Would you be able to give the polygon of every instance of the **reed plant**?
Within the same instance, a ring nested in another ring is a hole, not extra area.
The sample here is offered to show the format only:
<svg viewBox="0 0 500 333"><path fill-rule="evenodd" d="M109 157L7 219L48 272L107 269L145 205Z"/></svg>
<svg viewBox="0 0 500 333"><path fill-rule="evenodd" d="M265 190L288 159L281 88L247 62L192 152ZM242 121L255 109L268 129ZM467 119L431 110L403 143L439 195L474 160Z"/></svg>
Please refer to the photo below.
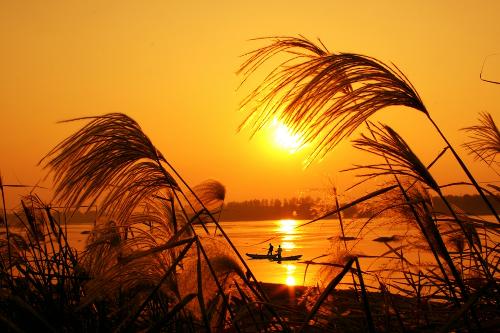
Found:
<svg viewBox="0 0 500 333"><path fill-rule="evenodd" d="M286 56L242 102L240 107L249 109L249 115L239 128L249 125L254 133L276 118L280 120L302 138L304 144L309 143L313 144L313 150L309 157L309 161L322 157L330 151L343 139L349 136L371 116L381 109L392 106L404 106L418 111L426 116L446 144L446 148L450 151L498 222L500 218L490 201L463 161L432 118L415 88L399 68L394 64L390 66L377 59L359 54L330 52L321 42L317 45L303 37L277 37L263 38L270 44L245 54L247 58L241 66L239 72L244 77L243 83L264 64L280 54Z"/></svg>
<svg viewBox="0 0 500 333"><path fill-rule="evenodd" d="M500 153L500 133L491 114L485 112L480 114L479 119L479 124L461 129L469 135L470 141L463 144L463 145L476 160L482 160L491 168L495 171L497 175L499 174L496 169L500 162L495 160L496 155Z"/></svg>
<svg viewBox="0 0 500 333"><path fill-rule="evenodd" d="M401 211L412 222L425 241L425 248L434 254L435 265L412 264L402 253L416 244L412 243L394 248L389 244L390 236L384 241L389 250L380 256L395 258L399 267L387 270L390 275L381 276L385 272L372 272L385 294L390 286L417 301L417 309L421 308L421 301L445 301L457 310L447 323L438 320L443 329L450 329L460 317L460 325L470 330L481 330L481 324L476 308L491 302L499 306L498 292L497 255L483 246L496 237L499 219L497 212L486 193L492 193L479 185L455 150L434 121L415 88L397 66L386 64L377 59L359 54L330 52L320 40L317 44L300 36L263 38L269 44L248 53L239 71L245 83L261 67L265 67L272 59L282 56L281 61L242 102L241 109L249 109L247 117L240 127L250 126L252 135L275 119L282 121L305 142L314 145L307 162L326 155L341 141L350 136L363 124L367 124L370 137L364 134L353 143L355 147L382 158L381 164L355 165L350 171L360 171L361 183L370 180L384 180L387 184L382 188L348 203L336 204L335 209L301 225L310 224L329 216L337 215L346 208L379 198L393 196L391 200L378 200L376 216ZM368 118L380 110L390 106L402 106L414 109L426 116L447 145L427 167L417 156L400 135L387 125L368 124ZM468 215L452 206L443 193L442 188L456 184L439 185L429 170L447 151L451 152L471 183L460 183L474 186L498 223L492 223ZM465 128L473 137L467 146L474 154L491 164L498 151L498 131L491 115L481 115L481 125ZM447 212L439 212L434 209L428 191L434 192L446 205ZM316 264L346 268L340 263L307 261L307 265ZM399 281L391 275L398 270L405 278ZM415 322L410 324L414 327L421 327L419 311ZM343 222L339 216L342 234L338 239L345 239ZM398 314L399 328L407 326ZM337 285L340 274L332 279ZM389 282L380 283L381 278L389 279ZM318 298L323 302L327 297L322 295ZM312 310L317 311L321 304L317 304ZM372 216L364 225L373 222ZM365 301L364 311L370 308ZM492 293L485 297L485 289ZM483 231L480 239L478 228ZM358 275L363 276L358 266ZM472 280L479 284L473 287ZM404 241L412 241L407 236ZM449 251L452 246L457 251ZM387 177L393 181L387 183Z"/></svg>
<svg viewBox="0 0 500 333"><path fill-rule="evenodd" d="M81 118L72 121L88 121L81 129L56 146L40 163L52 173L55 186L54 204L67 208L61 213L70 214L70 208L99 204L98 221L91 232L84 251L78 254L68 242L65 228L53 215L51 205L46 205L36 198L30 198L29 205L23 203L24 218L18 217L22 224L21 234L5 234L2 240L2 305L0 317L3 326L14 331L32 330L41 322L48 331L151 331L221 331L230 328L237 331L253 331L257 325L264 329L287 330L287 325L269 302L250 270L214 216L220 212L225 195L225 187L217 181L209 181L191 188L152 143L135 121L123 114L110 114L102 116ZM214 237L208 233L208 225L216 227L223 237ZM20 319L26 314L33 315L34 320L23 323ZM255 320L256 312L261 312L265 322Z"/></svg>
<svg viewBox="0 0 500 333"><path fill-rule="evenodd" d="M498 322L500 261L498 215L491 201L499 199L479 185L433 120L413 85L395 65L388 65L372 57L349 53L331 53L322 43L316 44L302 37L274 37L269 45L249 53L240 70L246 79L277 54L288 55L241 104L252 109L243 125L250 125L254 133L277 117L302 137L304 143L316 143L308 161L322 157L366 123L368 132L353 142L355 147L382 159L381 163L352 166L362 181L378 180L383 186L350 202L340 202L334 189L332 209L297 227L301 227L335 215L340 223L338 254L310 259L304 264L323 266L327 279L324 285L308 288L295 308L273 304L219 222L225 196L225 186L211 179L192 188L152 142L132 118L118 113L69 120L87 122L82 128L56 146L40 162L53 176L55 195L53 204L45 204L35 194L24 198L16 215L16 225L6 214L4 184L0 178L5 232L0 233L0 329L7 331L88 331L249 332L286 331L316 332L381 331L448 331L454 329L472 331L488 330ZM387 106L403 106L415 109L428 118L446 143L446 147L429 165L424 164L400 135L389 126L369 123L368 118ZM458 210L444 197L443 188L434 178L431 168L447 151L451 152L497 220L490 222ZM362 254L347 243L347 230L356 232L353 241L370 234L368 226L375 228L379 216L390 217L392 223L405 222L415 234L377 238L387 249L383 254ZM64 216L72 210L99 204L99 218L88 238L84 252L77 252L69 243ZM482 114L480 125L464 129L473 136L467 145L471 152L493 167L498 148L498 131L491 115ZM342 211L363 204L374 213L357 228L343 218ZM442 199L447 208L444 212L435 210L430 192ZM431 253L434 260L428 263L410 256L410 252ZM373 269L364 262L365 257L383 261L381 268ZM342 284L356 291L336 290ZM54 205L66 208L59 212ZM211 227L221 236L209 232Z"/></svg>

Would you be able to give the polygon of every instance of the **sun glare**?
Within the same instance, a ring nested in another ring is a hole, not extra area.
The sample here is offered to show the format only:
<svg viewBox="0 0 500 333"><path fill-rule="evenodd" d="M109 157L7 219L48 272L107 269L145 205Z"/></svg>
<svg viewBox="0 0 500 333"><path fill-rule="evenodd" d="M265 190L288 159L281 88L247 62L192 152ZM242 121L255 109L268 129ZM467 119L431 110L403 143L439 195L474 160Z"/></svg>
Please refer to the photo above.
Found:
<svg viewBox="0 0 500 333"><path fill-rule="evenodd" d="M293 275L296 269L295 265L286 265L287 275L285 282L287 286L294 286L296 285L296 281L294 276Z"/></svg>
<svg viewBox="0 0 500 333"><path fill-rule="evenodd" d="M295 278L292 276L287 276L286 281L286 285L291 286L295 286L296 284Z"/></svg>
<svg viewBox="0 0 500 333"><path fill-rule="evenodd" d="M275 130L274 135L276 143L282 148L287 150L291 154L292 154L299 150L303 145L303 140L299 134L294 134L288 127L278 120L274 118L273 123L273 127Z"/></svg>
<svg viewBox="0 0 500 333"><path fill-rule="evenodd" d="M293 233L296 231L294 230L297 224L297 220L285 219L283 220L279 220L279 230L280 232L288 234Z"/></svg>

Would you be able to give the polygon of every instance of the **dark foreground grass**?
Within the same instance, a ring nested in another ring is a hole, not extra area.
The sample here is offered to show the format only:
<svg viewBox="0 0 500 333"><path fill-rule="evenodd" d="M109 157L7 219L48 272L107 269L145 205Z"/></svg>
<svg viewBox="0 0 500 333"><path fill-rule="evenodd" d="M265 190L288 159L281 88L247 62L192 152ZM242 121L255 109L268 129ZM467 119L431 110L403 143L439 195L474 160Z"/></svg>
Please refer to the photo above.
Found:
<svg viewBox="0 0 500 333"><path fill-rule="evenodd" d="M349 235L340 214L349 207L371 203L372 216L357 230L358 234L377 217L389 213L395 223L406 223L419 233L417 237L403 237L401 245L394 247L390 238L383 240L389 250L378 257L389 260L385 270L372 271L360 265L355 249L343 242L344 249L328 261L303 263L324 265L327 273L326 285L309 289L260 284L218 221L225 194L223 184L213 181L191 188L142 131L136 122L123 114L111 114L87 118L88 124L57 146L46 158L46 166L54 172L57 203L65 207L79 207L87 203L101 202L100 215L110 218L103 223L97 223L89 236L85 252L76 252L68 242L64 220L69 210L57 211L33 195L23 198L15 221L8 221L5 209L4 187L0 179L0 187L4 211L0 236L0 330L8 332L133 332L137 331L184 332L266 332L270 331L337 332L358 332L495 331L499 320L500 298L498 286L500 273L499 224L468 215L447 204L448 216L434 209L428 191L441 193L442 187L432 177L429 169L443 154L426 167L400 136L388 127L369 128L372 139L366 136L356 144L385 159L383 164L354 167L358 170L367 170L362 179L380 178L385 180L383 187L350 202L335 202L334 209L303 225L309 224L331 215L338 215L342 235L325 235L345 240ZM433 263L412 262L406 253L415 249L432 253ZM207 224L213 225L220 238L208 232ZM370 59L364 59L382 70L388 70ZM338 290L341 285L350 284L349 289ZM412 91L404 79L401 84Z"/></svg>
<svg viewBox="0 0 500 333"><path fill-rule="evenodd" d="M220 273L221 288L210 287L209 274L197 276L198 266L204 272L208 267L194 265L190 270L191 261L197 261L195 252L178 253L177 277L184 276L182 270L188 271L192 284L174 280L164 281L168 288L139 276L122 274L119 282L96 274L87 257L96 253L88 249L83 253L77 253L67 241L65 226L58 221L60 214L43 205L35 196L23 201L23 213L17 215L22 227L10 230L9 237L5 235L1 244L0 329L6 332L70 331L79 332L143 331L185 332L209 331L224 332L288 331L319 332L429 332L454 330L459 331L496 331L500 320L494 285L486 283L475 289L468 301L457 307L453 300L438 289L445 289L445 281L439 287L434 280L434 293L424 292L432 277L416 275L408 269L406 281L378 282L378 286L364 285L362 277L372 274L358 269L357 258L350 258L344 266L338 265L334 278L327 287L307 287L253 282L247 288L241 276L231 274L238 267L226 268L235 264L229 260L211 259L212 267ZM111 246L123 241L115 226L104 231L95 229L89 240L89 246ZM138 257L154 255L150 252L135 252L133 259L124 255L107 269L128 269L123 261L132 262ZM201 283L209 291L204 296L204 311L197 302L197 283ZM266 295L267 301L258 300L248 292L249 288L258 289ZM149 265L155 265L153 260L139 266L145 276ZM184 241L181 248L186 249L191 241ZM166 251L174 247L164 246L160 251ZM128 278L136 278L132 285Z"/></svg>
<svg viewBox="0 0 500 333"><path fill-rule="evenodd" d="M435 332L447 327L451 330L460 331L467 331L468 324L464 323L461 316L450 324L455 309L447 303L442 301L413 298L390 293L382 287L377 291L371 291L367 293L374 327L377 332ZM368 331L364 310L355 289L340 289L331 292L315 318L303 329L308 332L359 332ZM298 328L302 326L311 308L321 294L321 290L316 287L290 286L278 284L264 283L263 287L276 307L285 315L290 326ZM494 303L483 302L478 308L481 320L481 330L491 332L500 331L498 327L500 320L497 307Z"/></svg>

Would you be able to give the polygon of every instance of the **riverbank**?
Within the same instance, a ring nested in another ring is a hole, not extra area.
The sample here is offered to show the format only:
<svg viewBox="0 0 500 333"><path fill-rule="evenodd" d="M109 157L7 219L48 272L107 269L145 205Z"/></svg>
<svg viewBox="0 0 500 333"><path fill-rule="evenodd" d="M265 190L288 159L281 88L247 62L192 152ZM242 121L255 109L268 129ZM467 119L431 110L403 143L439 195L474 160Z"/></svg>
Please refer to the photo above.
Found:
<svg viewBox="0 0 500 333"><path fill-rule="evenodd" d="M373 324L377 332L435 332L448 326L450 330L458 330L467 328L473 331L500 332L500 319L495 304L479 303L476 308L477 322L464 322L461 317L456 315L461 311L458 307L449 306L448 302L429 301L423 294L420 298L408 297L382 290L378 292L367 292L367 300L370 320ZM368 331L368 321L360 290L334 290L328 295L308 328L307 332L322 332L326 331L351 332ZM316 287L290 286L272 283L259 283L266 294L274 308L284 317L291 328L300 328L304 323L309 312L310 312L322 291Z"/></svg>

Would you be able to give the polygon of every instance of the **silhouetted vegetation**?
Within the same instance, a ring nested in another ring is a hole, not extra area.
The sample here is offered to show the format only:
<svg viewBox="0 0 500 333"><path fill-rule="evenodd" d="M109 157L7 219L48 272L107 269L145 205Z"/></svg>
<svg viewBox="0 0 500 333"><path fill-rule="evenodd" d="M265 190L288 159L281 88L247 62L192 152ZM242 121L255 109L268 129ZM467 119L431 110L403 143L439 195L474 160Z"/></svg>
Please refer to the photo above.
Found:
<svg viewBox="0 0 500 333"><path fill-rule="evenodd" d="M499 193L496 184L480 185L434 120L414 86L398 67L368 56L352 53L338 53L329 51L321 41L315 43L303 37L284 37L262 38L267 44L248 53L240 69L244 82L261 68L268 68L269 62L276 61L274 66L242 102L242 107L247 108L248 116L241 126L248 125L253 134L278 118L306 143L313 147L308 162L326 155L340 142L365 125L367 131L352 142L354 147L377 157L379 162L375 164L356 164L347 171L354 171L360 179L353 187L369 180L384 181L382 187L351 202L336 204L333 209L302 225L306 225L331 216L338 216L342 234L335 239L345 239L343 222L340 212L355 205L371 212L359 232L369 224L376 229L376 217L387 216L390 224L399 225L403 224L420 233L414 237L404 236L401 243L394 249L389 238L383 241L389 251L379 256L379 260L387 260L386 268L379 271L362 270L357 259L361 254L357 253L355 245L349 245L344 240L328 259L307 261L307 265L321 265L331 275L331 281L314 300L308 319L317 318L315 323L324 322L330 331L345 331L348 327L341 327L332 318L335 314L335 302L327 305L328 296L350 269L354 290L360 289L364 326L360 329L373 332L377 329L389 330L388 325L382 326L376 324L366 293L364 280L371 276L376 278L369 285L412 297L417 309L412 320L405 322L404 316L391 302L385 304L395 312L399 324L398 331L429 330L449 331L455 326L468 331L481 330L486 320L498 320L498 313L490 304L500 305L498 284L499 276L498 226L500 219L497 209ZM444 147L429 165L425 165L401 136L389 125L372 123L367 119L382 109L394 106L405 107L400 113L411 109L426 117L444 143ZM471 140L467 144L469 150L495 170L499 165L493 161L500 150L500 134L491 116L485 113L480 120L480 125L466 128ZM456 207L444 194L443 188L457 185L467 185L476 190L482 202L494 219L494 223L471 215ZM451 154L468 178L468 182L440 185L434 177L431 168L446 153ZM447 302L452 313L445 315L448 319L431 318L429 310L420 312L422 302L428 305L437 301ZM420 248L430 252L434 259L432 263L411 260L404 254ZM444 207L434 207L432 196L437 196ZM322 308L328 315L316 314ZM305 323L302 328L317 326Z"/></svg>
<svg viewBox="0 0 500 333"><path fill-rule="evenodd" d="M498 329L500 298L500 266L498 202L498 187L493 184L481 187L437 126L408 78L396 67L363 55L329 52L323 44L317 45L303 38L273 38L269 45L249 53L240 71L249 76L263 63L281 53L292 58L278 65L242 104L257 102L248 121L256 132L275 116L283 120L297 132L302 132L307 142L316 143L311 159L322 156L364 124L368 131L353 143L355 147L380 158L379 164L353 166L362 182L377 178L382 187L353 200L339 200L337 194L327 202L309 198L278 200L258 200L224 205L225 187L213 179L191 188L172 165L152 143L135 121L122 113L78 119L88 121L82 128L55 147L42 162L54 176L56 204L69 209L59 211L32 194L22 200L20 211L13 215L6 215L4 187L0 176L0 190L3 209L0 239L0 329L7 332L40 331L114 332L131 331L191 332L206 331L266 332L271 331L331 332L483 331ZM239 215L237 219L292 218L310 220L299 227L330 217L337 217L341 228L338 235L324 235L336 243L329 254L306 260L302 265L319 265L327 283L302 290L298 304L286 304L270 299L228 236L219 220L222 211L228 217ZM387 106L411 107L427 117L447 145L429 166L424 164L400 135L387 125L368 123L368 117ZM375 256L381 268L363 267L358 259L372 255L359 253L354 242L348 244L347 223L341 215L361 217L355 232L369 234L383 216L389 225L405 225L414 232L402 236L377 238L387 247L387 252ZM465 199L445 195L429 168L447 152L451 152L479 195ZM87 203L100 205L84 251L76 252L68 242L65 227L70 209L78 209ZM481 125L467 129L474 134L467 146L492 168L500 146L500 135L491 116L485 116ZM494 216L495 222L470 214L486 210ZM335 290L342 282L352 288L345 293ZM420 253L431 253L431 261L421 261Z"/></svg>

